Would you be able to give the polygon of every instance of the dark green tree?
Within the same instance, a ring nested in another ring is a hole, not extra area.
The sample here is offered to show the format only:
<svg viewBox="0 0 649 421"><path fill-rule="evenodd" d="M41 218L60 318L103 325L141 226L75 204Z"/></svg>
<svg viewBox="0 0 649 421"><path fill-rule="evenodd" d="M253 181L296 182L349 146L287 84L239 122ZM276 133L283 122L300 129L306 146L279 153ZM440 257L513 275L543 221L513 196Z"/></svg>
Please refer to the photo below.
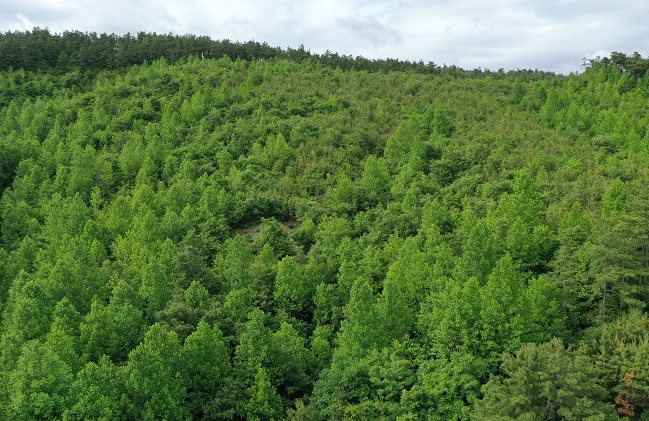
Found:
<svg viewBox="0 0 649 421"><path fill-rule="evenodd" d="M595 369L587 357L579 356L574 350L566 349L561 340L556 338L549 342L539 345L525 345L513 356L506 354L502 363L503 377L493 377L483 388L484 397L477 404L473 418L478 420L485 419L595 419L606 419L614 414L613 406L604 402L606 395L605 390L594 381Z"/></svg>

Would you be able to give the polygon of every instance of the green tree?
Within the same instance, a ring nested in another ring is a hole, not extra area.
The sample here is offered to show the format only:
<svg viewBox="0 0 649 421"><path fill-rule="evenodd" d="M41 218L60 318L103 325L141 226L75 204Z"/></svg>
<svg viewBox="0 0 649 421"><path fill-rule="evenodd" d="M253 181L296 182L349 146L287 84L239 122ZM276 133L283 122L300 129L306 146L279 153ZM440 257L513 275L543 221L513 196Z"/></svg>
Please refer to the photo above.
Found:
<svg viewBox="0 0 649 421"><path fill-rule="evenodd" d="M283 225L274 218L262 218L259 231L260 235L254 240L254 246L257 250L261 250L265 245L269 245L272 249L277 259L279 259L291 253L292 248L290 244L288 235Z"/></svg>
<svg viewBox="0 0 649 421"><path fill-rule="evenodd" d="M129 401L125 386L127 381L126 372L123 366L118 366L112 363L106 355L100 359L98 363L90 362L79 372L70 388L70 401L64 414L64 419L77 420L106 420L127 418L133 410Z"/></svg>
<svg viewBox="0 0 649 421"><path fill-rule="evenodd" d="M345 237L351 237L352 233L352 229L351 225L347 219L340 217L324 217L318 225L317 231L315 232L316 244L317 248L326 256L329 258L336 258L336 251L342 241Z"/></svg>
<svg viewBox="0 0 649 421"><path fill-rule="evenodd" d="M61 318L56 317L53 322L50 330L44 339L44 347L56 354L59 358L69 366L72 373L75 374L80 370L81 364L78 341L78 337L66 324Z"/></svg>
<svg viewBox="0 0 649 421"><path fill-rule="evenodd" d="M292 234L292 238L298 245L302 246L305 253L309 251L310 247L315 243L316 239L315 235L317 227L314 222L310 217L305 217L300 225L294 230Z"/></svg>
<svg viewBox="0 0 649 421"><path fill-rule="evenodd" d="M39 282L22 270L13 281L9 291L8 300L4 310L0 351L4 368L9 369L18 358L22 345L29 340L40 338L47 333L51 324L51 309L53 304L42 282Z"/></svg>
<svg viewBox="0 0 649 421"><path fill-rule="evenodd" d="M270 340L269 366L268 371L272 382L276 387L278 395L283 398L284 406L292 405L295 399L309 392L312 379L310 375L313 363L312 356L306 346L305 340L292 325L286 322L282 322L279 330L272 334Z"/></svg>
<svg viewBox="0 0 649 421"><path fill-rule="evenodd" d="M248 420L255 421L267 420L272 421L276 421L281 419L283 414L283 409L281 405L281 401L270 381L266 372L263 368L259 367L255 376L253 385L248 389L249 399L246 405L246 416Z"/></svg>
<svg viewBox="0 0 649 421"><path fill-rule="evenodd" d="M370 419L393 419L401 417L405 411L402 402L403 397L415 382L414 365L407 352L407 346L395 341L392 345L381 350L372 352L369 356L368 363L369 385L372 390L369 399L345 408L345 416L352 419Z"/></svg>
<svg viewBox="0 0 649 421"><path fill-rule="evenodd" d="M223 300L220 322L220 326L224 333L229 338L234 339L235 337L239 338L244 330L249 315L254 309L253 295L249 288L234 289L226 295Z"/></svg>
<svg viewBox="0 0 649 421"><path fill-rule="evenodd" d="M137 301L133 302L120 294L128 295L128 290L134 296L135 292L122 280L115 288L110 303L106 306L98 300L93 301L90 311L85 317L80 327L80 342L84 360L97 362L102 355L107 355L115 362L126 362L129 352L141 341L143 335L144 323L143 317Z"/></svg>
<svg viewBox="0 0 649 421"><path fill-rule="evenodd" d="M130 410L129 417L144 419L157 419L182 420L188 416L188 412L184 405L188 383L183 370L185 363L182 359L181 345L175 333L165 331L160 325L156 324L149 328L142 343L129 353L128 361L125 367L127 380L126 387L129 398Z"/></svg>
<svg viewBox="0 0 649 421"><path fill-rule="evenodd" d="M369 155L365 161L362 176L360 180L360 184L367 207L371 207L375 206L379 203L385 203L389 199L390 185L390 180L389 171L386 160L382 158L377 158L373 155Z"/></svg>
<svg viewBox="0 0 649 421"><path fill-rule="evenodd" d="M277 274L275 279L274 298L276 307L281 309L294 316L299 316L308 308L313 294L314 286L308 285L306 276L298 263L290 256L285 256L277 265Z"/></svg>
<svg viewBox="0 0 649 421"><path fill-rule="evenodd" d="M613 406L604 402L606 395L605 390L594 382L595 368L587 357L579 356L574 350L566 349L561 340L556 338L549 342L539 345L530 344L522 347L515 356L505 355L502 365L504 377L493 376L483 388L484 397L476 403L476 410L472 417L477 420L486 419L557 419L608 419L614 412Z"/></svg>
<svg viewBox="0 0 649 421"><path fill-rule="evenodd" d="M367 401L370 393L368 367L366 358L346 358L342 355L338 356L336 351L331 366L321 372L318 380L315 385L309 407L309 411L314 420L343 419L348 406Z"/></svg>
<svg viewBox="0 0 649 421"><path fill-rule="evenodd" d="M369 395L369 378L367 356L372 350L387 343L386 336L380 329L379 319L376 315L374 294L367 279L359 278L352 288L349 302L344 309L345 316L338 334L338 347L334 351L331 366L321 372L313 392L313 399L309 407L313 414L315 420L333 419L342 418L346 407L351 404L363 402Z"/></svg>
<svg viewBox="0 0 649 421"><path fill-rule="evenodd" d="M270 136L267 140L264 149L263 162L266 167L277 171L282 171L290 161L294 152L287 143L285 138L280 132L275 136Z"/></svg>
<svg viewBox="0 0 649 421"><path fill-rule="evenodd" d="M563 287L563 306L565 311L573 310L582 302L590 296L590 291L586 289L587 275L587 266L582 257L585 243L591 232L591 224L583 208L579 203L575 203L560 222L558 235L559 245L554 263L554 277Z"/></svg>
<svg viewBox="0 0 649 421"><path fill-rule="evenodd" d="M138 289L138 293L143 300L146 313L151 320L153 315L166 307L172 295L173 286L170 274L172 273L176 254L176 247L170 239L166 239L160 246L156 253L151 253L147 255L146 262L141 272L141 282Z"/></svg>
<svg viewBox="0 0 649 421"><path fill-rule="evenodd" d="M487 358L493 361L498 361L502 352L506 350L511 352L518 348L525 339L524 335L528 331L529 318L527 304L524 298L525 287L524 280L514 263L510 255L506 254L497 264L493 271L489 276L486 284L481 291L481 305L480 314L482 326L481 336L482 340L481 348Z"/></svg>
<svg viewBox="0 0 649 421"><path fill-rule="evenodd" d="M462 225L458 231L467 237L462 238L462 254L455 266L454 277L458 280L464 282L474 276L480 283L484 283L487 277L494 267L498 259L499 253L499 249L496 235L485 219L479 219L472 210L466 210L463 215Z"/></svg>
<svg viewBox="0 0 649 421"><path fill-rule="evenodd" d="M438 281L440 290L431 290L423 304L417 320L417 325L423 337L423 342L428 353L449 359L452 353L458 352L479 355L483 346L481 342L482 322L481 314L482 310L481 288L475 277L461 284L451 278Z"/></svg>
<svg viewBox="0 0 649 421"><path fill-rule="evenodd" d="M313 357L312 369L313 373L320 373L324 368L329 366L331 362L332 351L331 340L333 336L333 329L328 325L317 325L311 336L309 349Z"/></svg>
<svg viewBox="0 0 649 421"><path fill-rule="evenodd" d="M187 388L186 404L190 414L194 418L199 418L213 406L222 406L225 402L224 395L227 395L223 389L226 385L226 379L230 374L230 367L229 350L221 332L217 327L210 327L206 322L200 321L195 332L186 338L181 353L181 358L184 363L183 369Z"/></svg>
<svg viewBox="0 0 649 421"><path fill-rule="evenodd" d="M376 312L384 329L389 333L389 338L400 340L410 333L414 326L416 314L419 310L421 298L426 296L427 292L428 269L425 263L424 254L417 249L414 241L407 241L402 250L402 255L390 265L387 275L383 283L383 289L378 299Z"/></svg>
<svg viewBox="0 0 649 421"><path fill-rule="evenodd" d="M602 218L608 218L620 212L626 210L628 198L628 191L623 182L619 179L615 179L603 196L602 201L602 209L601 214Z"/></svg>
<svg viewBox="0 0 649 421"><path fill-rule="evenodd" d="M349 302L344 308L344 313L345 317L342 323L338 338L339 347L340 353L345 355L346 358L366 355L368 351L378 346L386 345L387 332L384 332L380 324L380 318L376 313L375 297L374 292L368 281L363 278L358 278L351 289Z"/></svg>
<svg viewBox="0 0 649 421"><path fill-rule="evenodd" d="M432 119L428 124L433 133L444 137L448 137L452 136L456 129L455 125L448 114L445 108L441 103L437 102L433 108Z"/></svg>
<svg viewBox="0 0 649 421"><path fill-rule="evenodd" d="M386 159L393 171L404 166L408 161L411 153L422 155L424 147L421 130L421 125L418 119L410 118L401 122L393 134L388 139L384 151L384 155Z"/></svg>
<svg viewBox="0 0 649 421"><path fill-rule="evenodd" d="M593 241L589 248L591 276L593 280L592 299L599 301L599 320L604 323L611 314L629 307L644 308L645 304L641 298L646 287L642 285L641 280L636 278L638 266L638 240L634 234L634 221L624 215L617 215L609 218L600 220L593 228Z"/></svg>
<svg viewBox="0 0 649 421"><path fill-rule="evenodd" d="M593 327L586 331L582 343L581 354L592 359L594 368L597 374L598 383L609 390L608 401L613 400L618 408L618 414L628 416L632 419L643 416L649 406L649 377L646 372L649 364L649 338L647 334L649 327L649 315L634 308L601 326Z"/></svg>
<svg viewBox="0 0 649 421"><path fill-rule="evenodd" d="M271 311L274 306L273 299L273 294L277 272L277 256L271 245L265 244L260 252L256 255L253 263L250 268L250 289L253 293L255 305L259 308L266 311Z"/></svg>
<svg viewBox="0 0 649 421"><path fill-rule="evenodd" d="M336 177L336 184L327 194L328 207L336 214L341 215L346 215L355 213L358 208L358 196L357 187L347 174L340 171Z"/></svg>
<svg viewBox="0 0 649 421"><path fill-rule="evenodd" d="M33 340L24 344L14 368L7 376L9 399L5 416L9 419L23 420L38 419L53 419L61 417L66 406L69 388L72 382L73 377L70 367L50 349L42 344L37 340Z"/></svg>
<svg viewBox="0 0 649 421"><path fill-rule="evenodd" d="M235 350L234 363L234 372L243 390L247 390L251 386L259 368L266 367L268 362L270 349L270 340L271 334L265 324L266 315L260 309L253 309L245 326L244 332L239 336L239 343Z"/></svg>
<svg viewBox="0 0 649 421"><path fill-rule="evenodd" d="M481 395L480 388L488 369L486 361L467 352L454 352L442 358L432 358L424 357L416 372L416 381L412 388L403 392L401 402L407 415L411 419L429 419L434 420L457 419L467 419L476 401Z"/></svg>
<svg viewBox="0 0 649 421"><path fill-rule="evenodd" d="M237 235L225 242L225 254L223 263L225 275L231 289L241 288L247 286L249 273L249 267L252 263L253 257L252 253L248 246L245 238L241 236Z"/></svg>

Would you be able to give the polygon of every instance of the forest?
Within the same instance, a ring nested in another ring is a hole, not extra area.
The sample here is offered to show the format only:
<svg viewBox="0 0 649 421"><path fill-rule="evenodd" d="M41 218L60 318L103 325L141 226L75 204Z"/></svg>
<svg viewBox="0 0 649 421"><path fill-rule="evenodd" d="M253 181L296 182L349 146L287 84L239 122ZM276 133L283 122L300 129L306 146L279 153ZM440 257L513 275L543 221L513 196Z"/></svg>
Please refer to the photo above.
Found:
<svg viewBox="0 0 649 421"><path fill-rule="evenodd" d="M213 41L207 37L143 34L121 36L74 32L55 34L40 29L0 34L0 419L127 420L649 420L649 76L649 61L637 53L585 60L584 72L562 75L534 70L498 71L314 53L303 47L285 50L254 42Z"/></svg>

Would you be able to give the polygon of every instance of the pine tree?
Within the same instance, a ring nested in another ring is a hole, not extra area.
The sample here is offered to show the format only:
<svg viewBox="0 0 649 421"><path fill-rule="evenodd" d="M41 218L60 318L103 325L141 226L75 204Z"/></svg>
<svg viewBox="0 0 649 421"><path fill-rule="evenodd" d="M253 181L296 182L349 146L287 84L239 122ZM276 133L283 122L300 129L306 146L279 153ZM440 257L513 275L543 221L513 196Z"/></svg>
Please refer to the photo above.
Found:
<svg viewBox="0 0 649 421"><path fill-rule="evenodd" d="M559 417L563 419L586 419L590 417L603 419L614 414L612 405L604 403L606 391L594 381L595 369L587 357L576 355L574 350L567 350L560 339L555 339L541 345L525 345L517 352L516 356L506 355L502 364L502 369L506 377L493 377L483 388L484 398L477 402L473 418L479 420L496 418L505 420L524 419L555 419Z"/></svg>

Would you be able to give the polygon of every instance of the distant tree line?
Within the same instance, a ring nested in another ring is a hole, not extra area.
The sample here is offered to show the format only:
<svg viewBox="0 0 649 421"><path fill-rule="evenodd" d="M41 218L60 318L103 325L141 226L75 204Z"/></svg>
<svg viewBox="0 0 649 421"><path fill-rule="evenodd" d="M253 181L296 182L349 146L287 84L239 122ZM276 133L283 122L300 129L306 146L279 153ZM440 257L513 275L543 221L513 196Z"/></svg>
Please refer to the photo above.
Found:
<svg viewBox="0 0 649 421"><path fill-rule="evenodd" d="M313 53L302 45L297 48L288 47L284 49L255 41L239 42L226 39L214 40L206 36L161 34L142 32L123 35L90 32L66 31L59 34L50 32L47 28L37 28L30 31L10 31L0 35L0 70L21 69L28 71L55 70L62 74L76 69L96 71L117 69L153 61L162 58L170 62L175 62L193 55L202 58L221 58L226 56L234 60L268 60L274 58L288 59L299 63L309 59L329 67L345 70L364 70L372 72L409 71L425 74L449 74L455 77L469 77L482 73L505 74L502 69L497 72L482 69L464 70L454 65L440 66L432 62L400 60L391 58L383 59L370 59L360 56L342 55L328 50L321 54ZM522 70L517 72L546 78L551 73L534 70Z"/></svg>

